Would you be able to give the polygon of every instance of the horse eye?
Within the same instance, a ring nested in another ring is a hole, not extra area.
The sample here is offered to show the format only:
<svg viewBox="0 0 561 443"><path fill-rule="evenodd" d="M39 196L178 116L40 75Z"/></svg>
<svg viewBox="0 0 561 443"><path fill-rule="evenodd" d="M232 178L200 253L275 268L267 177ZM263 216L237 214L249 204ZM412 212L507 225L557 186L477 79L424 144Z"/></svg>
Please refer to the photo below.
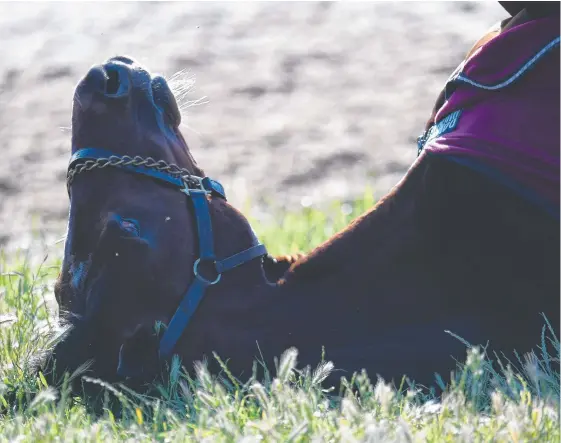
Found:
<svg viewBox="0 0 561 443"><path fill-rule="evenodd" d="M137 222L132 220L127 219L123 219L121 222L121 227L126 231L134 235L138 236L139 234L139 228Z"/></svg>

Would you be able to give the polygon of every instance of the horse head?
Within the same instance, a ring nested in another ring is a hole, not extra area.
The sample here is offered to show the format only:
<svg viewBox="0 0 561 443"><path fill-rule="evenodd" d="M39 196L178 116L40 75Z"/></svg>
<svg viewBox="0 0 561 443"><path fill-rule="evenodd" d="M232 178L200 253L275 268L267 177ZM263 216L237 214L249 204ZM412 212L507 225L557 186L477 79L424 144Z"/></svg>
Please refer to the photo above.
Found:
<svg viewBox="0 0 561 443"><path fill-rule="evenodd" d="M222 276L218 273L250 260L247 266L256 270L262 284L269 284L260 260L252 260L265 254L244 216L227 203L219 184L208 179L203 183L204 173L196 164L179 129L181 115L172 91L163 76L151 74L133 59L121 56L91 68L77 86L74 97L72 123L72 155L68 175L70 210L62 269L55 290L57 301L73 327L69 336L54 349L58 369L71 371L86 360L93 360L92 372L108 380L114 380L118 372L125 376L144 372L142 368L121 360L126 356L131 362L139 335L147 339L154 334L156 322L169 323L189 288L195 283L210 286ZM216 270L215 259L230 257L249 248L251 256L221 264L222 268ZM221 318L201 310L200 322L217 322ZM222 278L230 283L240 278L237 269ZM171 349L182 334L180 330L167 344ZM216 288L211 287L212 297L218 296ZM276 270L280 276L287 265ZM181 318L179 329L186 327Z"/></svg>

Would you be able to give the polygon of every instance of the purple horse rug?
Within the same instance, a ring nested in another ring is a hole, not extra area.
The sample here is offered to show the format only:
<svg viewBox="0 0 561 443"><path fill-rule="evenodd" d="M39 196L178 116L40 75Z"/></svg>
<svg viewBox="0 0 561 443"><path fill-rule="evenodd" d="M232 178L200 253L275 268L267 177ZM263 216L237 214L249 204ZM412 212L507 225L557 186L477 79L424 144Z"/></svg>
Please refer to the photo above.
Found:
<svg viewBox="0 0 561 443"><path fill-rule="evenodd" d="M447 82L443 104L437 112L435 118L436 123L419 138L419 152L425 151L426 155L441 155L491 176L537 204L558 218L560 193L560 69L559 35L560 25L559 17L548 17L518 25L496 36L479 48L458 67Z"/></svg>

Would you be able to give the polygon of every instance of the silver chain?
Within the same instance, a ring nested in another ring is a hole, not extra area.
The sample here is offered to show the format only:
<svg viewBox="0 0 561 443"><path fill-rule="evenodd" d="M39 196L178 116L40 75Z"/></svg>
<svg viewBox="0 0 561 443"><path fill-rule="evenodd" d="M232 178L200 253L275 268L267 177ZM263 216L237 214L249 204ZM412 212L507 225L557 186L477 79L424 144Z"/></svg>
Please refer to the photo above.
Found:
<svg viewBox="0 0 561 443"><path fill-rule="evenodd" d="M142 166L171 174L171 175L178 176L187 184L194 184L199 183L193 177L190 172L174 164L169 164L162 160L157 161L150 157L145 158L138 156L132 157L126 155L122 156L111 156L107 158L99 158L95 160L88 160L78 164L67 171L67 186L71 185L76 175L82 172L98 168L102 169L109 166L117 167L120 166Z"/></svg>

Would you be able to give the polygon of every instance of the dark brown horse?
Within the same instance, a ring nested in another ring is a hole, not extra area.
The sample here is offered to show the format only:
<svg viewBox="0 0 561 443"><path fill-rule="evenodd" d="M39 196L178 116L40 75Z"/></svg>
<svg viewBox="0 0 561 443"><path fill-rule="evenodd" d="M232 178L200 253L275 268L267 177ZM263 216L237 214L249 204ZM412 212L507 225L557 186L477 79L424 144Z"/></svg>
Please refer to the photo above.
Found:
<svg viewBox="0 0 561 443"><path fill-rule="evenodd" d="M149 381L173 350L190 370L194 362L217 351L236 376L249 376L254 358L263 358L268 365L288 347L298 347L300 365L317 364L323 348L339 370L330 381L362 369L398 382L404 374L420 383L433 384L435 371L446 377L465 354L465 345L444 331L449 330L475 345L490 342L491 350L529 352L539 340L544 312L557 330L559 322L559 221L529 199L487 175L441 156L423 152L400 183L370 211L286 270L292 260L276 263L266 257L245 217L222 198L222 189L215 182L192 179L206 176L192 157L178 127L181 119L175 100L164 79L153 75L129 57L116 57L90 70L76 89L72 124L72 161L69 174L70 212L63 266L56 289L57 301L74 327L54 351L58 370L72 370L92 358L92 374L110 381L131 377ZM174 332L155 336L154 323L161 322ZM232 268L222 260L231 257L240 265Z"/></svg>

